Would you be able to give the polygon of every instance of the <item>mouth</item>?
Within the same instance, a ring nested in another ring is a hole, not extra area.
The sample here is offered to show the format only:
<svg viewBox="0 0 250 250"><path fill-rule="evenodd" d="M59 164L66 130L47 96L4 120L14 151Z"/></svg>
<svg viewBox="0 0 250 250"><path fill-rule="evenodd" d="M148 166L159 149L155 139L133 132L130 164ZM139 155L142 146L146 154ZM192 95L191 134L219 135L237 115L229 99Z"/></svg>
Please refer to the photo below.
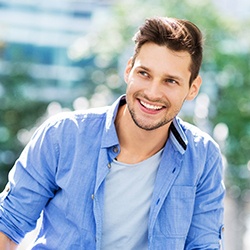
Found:
<svg viewBox="0 0 250 250"><path fill-rule="evenodd" d="M164 106L154 105L147 103L141 100L139 100L140 104L144 107L149 110L156 111L160 110L164 108Z"/></svg>

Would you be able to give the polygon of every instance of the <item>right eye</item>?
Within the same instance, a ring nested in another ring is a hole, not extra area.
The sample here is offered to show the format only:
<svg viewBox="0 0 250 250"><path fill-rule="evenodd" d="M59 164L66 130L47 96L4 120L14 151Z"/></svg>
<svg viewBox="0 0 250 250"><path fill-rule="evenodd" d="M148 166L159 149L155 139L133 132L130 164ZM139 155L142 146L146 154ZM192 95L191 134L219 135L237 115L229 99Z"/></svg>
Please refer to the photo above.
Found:
<svg viewBox="0 0 250 250"><path fill-rule="evenodd" d="M139 73L138 74L142 75L144 77L149 77L149 75L146 71L141 70L137 72Z"/></svg>

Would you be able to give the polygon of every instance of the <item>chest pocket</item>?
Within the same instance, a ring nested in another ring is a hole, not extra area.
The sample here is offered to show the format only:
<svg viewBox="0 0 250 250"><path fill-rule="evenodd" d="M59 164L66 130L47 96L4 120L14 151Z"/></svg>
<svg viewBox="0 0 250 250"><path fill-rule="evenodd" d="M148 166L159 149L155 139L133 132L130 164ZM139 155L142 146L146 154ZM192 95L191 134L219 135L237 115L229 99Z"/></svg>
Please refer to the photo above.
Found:
<svg viewBox="0 0 250 250"><path fill-rule="evenodd" d="M173 186L170 191L159 213L158 218L156 222L156 226L155 230L156 234L163 236L168 237L184 238L185 239L189 229L192 218L194 206L195 196L195 192L196 188L192 186Z"/></svg>

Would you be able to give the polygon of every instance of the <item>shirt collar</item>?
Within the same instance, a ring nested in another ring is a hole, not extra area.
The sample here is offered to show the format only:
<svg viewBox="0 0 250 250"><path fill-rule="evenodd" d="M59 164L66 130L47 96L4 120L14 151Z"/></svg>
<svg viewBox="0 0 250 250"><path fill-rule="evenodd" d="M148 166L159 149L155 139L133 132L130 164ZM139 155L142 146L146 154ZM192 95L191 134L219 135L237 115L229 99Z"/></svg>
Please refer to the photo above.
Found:
<svg viewBox="0 0 250 250"><path fill-rule="evenodd" d="M181 121L182 122L180 118L176 117L173 121L170 126L170 134L169 138L178 151L182 154L184 154L187 148L188 141L184 131L181 125Z"/></svg>
<svg viewBox="0 0 250 250"><path fill-rule="evenodd" d="M122 95L108 108L105 126L105 129L103 137L102 147L111 147L119 144L118 136L117 135L115 125L115 120L118 110L118 108L122 105L126 103L126 99L125 95ZM186 136L181 125L181 119L177 117L176 116L170 126L170 134L169 138L177 150L182 154L184 154L187 148L188 141Z"/></svg>
<svg viewBox="0 0 250 250"><path fill-rule="evenodd" d="M121 95L110 107L109 105L106 115L105 129L102 140L102 147L106 148L107 147L111 147L119 144L119 142L115 126L115 120L118 110L119 107L126 102L125 99L125 95Z"/></svg>

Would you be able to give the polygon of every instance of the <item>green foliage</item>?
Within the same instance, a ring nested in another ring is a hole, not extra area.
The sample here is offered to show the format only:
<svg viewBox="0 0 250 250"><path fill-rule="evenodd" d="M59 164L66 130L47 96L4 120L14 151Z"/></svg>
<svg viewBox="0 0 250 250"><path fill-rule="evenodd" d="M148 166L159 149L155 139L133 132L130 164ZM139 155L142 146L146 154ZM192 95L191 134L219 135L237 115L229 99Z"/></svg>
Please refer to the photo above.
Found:
<svg viewBox="0 0 250 250"><path fill-rule="evenodd" d="M0 115L0 170L1 174L0 181L0 189L1 191L6 183L7 175L10 168L11 167L23 148L23 146L16 136L21 128L30 128L35 122L38 117L44 113L45 109L45 104L37 101L31 100L27 100L25 92L27 89L27 84L31 84L32 82L27 72L27 69L22 67L19 63L11 65L8 69L10 74L6 75L2 75L0 78Z"/></svg>

